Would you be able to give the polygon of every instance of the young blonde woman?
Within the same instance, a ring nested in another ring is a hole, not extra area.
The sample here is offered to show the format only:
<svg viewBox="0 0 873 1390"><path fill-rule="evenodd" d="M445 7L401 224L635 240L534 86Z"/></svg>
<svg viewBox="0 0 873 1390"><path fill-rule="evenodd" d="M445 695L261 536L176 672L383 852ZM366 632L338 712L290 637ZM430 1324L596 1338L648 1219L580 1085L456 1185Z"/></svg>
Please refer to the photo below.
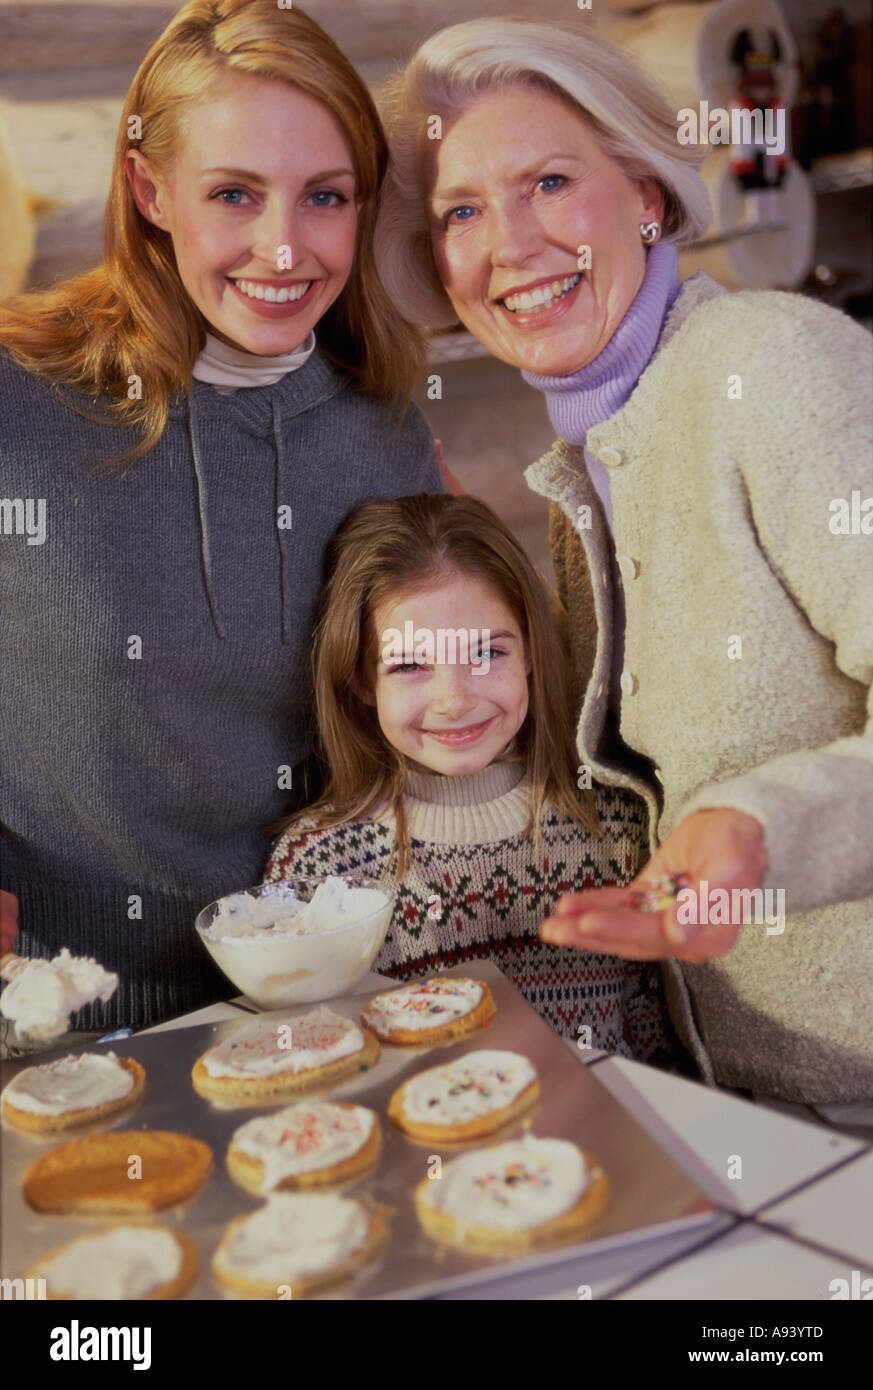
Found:
<svg viewBox="0 0 873 1390"><path fill-rule="evenodd" d="M546 587L515 538L482 501L468 496L424 495L365 503L348 518L329 548L329 578L323 595L312 656L318 736L329 778L320 799L288 823L270 855L267 880L362 870L375 877L389 872L399 883L391 929L374 968L405 981L468 960L493 959L556 1031L578 1042L666 1066L677 1060L656 967L543 943L539 925L563 891L626 883L638 869L646 842L646 808L633 793L597 785L588 790L574 754L566 658Z"/></svg>
<svg viewBox="0 0 873 1390"><path fill-rule="evenodd" d="M550 499L554 564L569 613L578 719L577 754L607 783L636 788L650 806L651 856L643 882L687 874L690 892L639 904L625 889L566 895L542 930L545 941L665 962L673 1018L707 1080L790 1101L868 1106L873 1092L873 930L873 739L869 713L873 661L873 555L867 499L873 494L870 334L842 314L795 294L729 293L702 272L679 285L676 244L704 232L710 215L696 148L678 143L676 112L635 66L586 30L512 19L452 25L424 42L394 86L390 124L394 161L377 245L388 285L408 318L435 326L459 319L494 355L518 368L543 397L560 441L525 474L531 488ZM441 139L427 139L439 115Z"/></svg>
<svg viewBox="0 0 873 1390"><path fill-rule="evenodd" d="M423 364L421 343L388 302L372 265L372 219L387 159L381 126L366 88L328 36L298 8L280 10L273 0L195 0L179 12L145 57L124 104L106 215L105 261L91 272L0 306L0 461L13 524L4 538L0 706L3 710L2 866L4 946L26 956L89 955L121 976L115 998L73 1019L78 1028L142 1027L215 998L228 988L205 959L192 928L197 910L220 894L258 881L269 846L257 829L295 805L310 745L305 719L310 631L326 541L357 502L442 487L432 436L408 397Z"/></svg>

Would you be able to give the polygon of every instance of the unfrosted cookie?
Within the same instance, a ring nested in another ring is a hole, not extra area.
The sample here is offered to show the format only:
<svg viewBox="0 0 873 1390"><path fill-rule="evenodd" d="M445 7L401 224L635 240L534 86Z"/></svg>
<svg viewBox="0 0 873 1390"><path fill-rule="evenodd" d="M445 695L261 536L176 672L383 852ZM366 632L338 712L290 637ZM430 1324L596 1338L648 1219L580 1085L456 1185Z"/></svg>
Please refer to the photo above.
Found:
<svg viewBox="0 0 873 1390"><path fill-rule="evenodd" d="M467 1153L443 1166L440 1176L423 1180L415 1189L415 1206L424 1231L439 1242L496 1255L519 1254L536 1247L561 1243L581 1237L604 1212L609 1200L609 1183L598 1161L568 1141L527 1137Z"/></svg>
<svg viewBox="0 0 873 1390"><path fill-rule="evenodd" d="M181 1233L163 1228L143 1225L113 1227L95 1234L82 1236L42 1256L28 1273L28 1277L45 1279L47 1300L164 1300L176 1298L190 1286L197 1274L197 1257L191 1241Z"/></svg>
<svg viewBox="0 0 873 1390"><path fill-rule="evenodd" d="M485 1025L497 1012L488 984L479 981L451 976L438 976L374 996L362 1012L362 1020L381 1040L400 1045L431 1045L463 1036Z"/></svg>
<svg viewBox="0 0 873 1390"><path fill-rule="evenodd" d="M22 1183L25 1198L35 1209L70 1214L84 1212L131 1212L161 1208L187 1200L201 1188L212 1167L212 1154L208 1145L189 1136L169 1131L134 1130L103 1133L61 1143L42 1155L27 1169Z"/></svg>
<svg viewBox="0 0 873 1390"><path fill-rule="evenodd" d="M372 1067L379 1056L379 1043L373 1035L350 1020L322 1005L303 1015L278 1022L274 1019L258 1018L235 1031L197 1060L192 1071L193 1086L198 1093L212 1100L269 1100L298 1091L327 1085L343 1076Z"/></svg>
<svg viewBox="0 0 873 1390"><path fill-rule="evenodd" d="M377 1116L365 1107L343 1102L302 1102L269 1116L255 1118L239 1128L233 1135L227 1156L228 1170L235 1181L258 1196L272 1191L307 1187L344 1181L371 1167L378 1158L381 1147L381 1132Z"/></svg>
<svg viewBox="0 0 873 1390"><path fill-rule="evenodd" d="M355 1199L334 1194L275 1193L253 1214L235 1219L227 1227L213 1259L213 1274L222 1285L246 1296L261 1298L299 1298L318 1288L343 1279L371 1258L387 1234L384 1223Z"/></svg>
<svg viewBox="0 0 873 1390"><path fill-rule="evenodd" d="M145 1082L145 1071L139 1063L129 1058L120 1058L110 1052L105 1054L86 1053L72 1054L22 1071L7 1085L2 1094L2 1115L4 1120L17 1129L32 1132L60 1131L102 1119L134 1103L141 1095Z"/></svg>
<svg viewBox="0 0 873 1390"><path fill-rule="evenodd" d="M388 1117L397 1127L414 1137L433 1142L455 1142L475 1139L494 1133L530 1107L538 1099L539 1087L536 1071L526 1057L508 1051L480 1050L443 1065L418 1073L394 1092L388 1107Z"/></svg>

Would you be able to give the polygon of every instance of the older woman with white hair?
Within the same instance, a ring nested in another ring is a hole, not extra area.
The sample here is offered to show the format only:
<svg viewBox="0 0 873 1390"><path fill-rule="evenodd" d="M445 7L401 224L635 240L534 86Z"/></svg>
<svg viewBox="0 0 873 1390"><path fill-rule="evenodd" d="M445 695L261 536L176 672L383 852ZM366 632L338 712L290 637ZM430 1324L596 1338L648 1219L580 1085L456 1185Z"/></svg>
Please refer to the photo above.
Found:
<svg viewBox="0 0 873 1390"><path fill-rule="evenodd" d="M728 292L702 272L679 284L676 245L701 235L710 219L697 148L678 144L676 112L630 61L583 29L505 19L457 24L429 38L390 86L387 115L393 160L376 239L381 275L405 316L434 329L458 321L542 393L559 440L524 476L549 501L552 555L569 622L578 716L577 752L597 780L638 790L650 806L652 858L634 885L565 896L541 934L554 943L664 962L671 1012L706 1081L836 1109L873 1099L873 744L866 712L873 670L873 565L869 334L843 315L795 294Z"/></svg>

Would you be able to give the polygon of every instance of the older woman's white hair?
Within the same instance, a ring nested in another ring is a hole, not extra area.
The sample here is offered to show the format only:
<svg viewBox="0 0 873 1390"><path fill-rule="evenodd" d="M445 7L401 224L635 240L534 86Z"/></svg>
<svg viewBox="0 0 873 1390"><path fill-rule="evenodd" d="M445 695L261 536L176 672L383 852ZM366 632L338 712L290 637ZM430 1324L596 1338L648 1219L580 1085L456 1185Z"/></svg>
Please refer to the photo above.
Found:
<svg viewBox="0 0 873 1390"><path fill-rule="evenodd" d="M382 103L392 154L376 231L376 258L381 279L407 320L435 329L454 323L457 317L440 283L432 257L427 205L428 181L433 162L432 116L444 122L457 118L491 88L512 84L538 86L571 104L595 136L602 150L632 179L655 179L664 191L665 205L662 239L685 243L702 235L711 220L709 198L698 168L706 151L677 141L677 115L658 88L625 56L585 29L510 17L470 21L447 27L422 43L404 70L386 84Z"/></svg>

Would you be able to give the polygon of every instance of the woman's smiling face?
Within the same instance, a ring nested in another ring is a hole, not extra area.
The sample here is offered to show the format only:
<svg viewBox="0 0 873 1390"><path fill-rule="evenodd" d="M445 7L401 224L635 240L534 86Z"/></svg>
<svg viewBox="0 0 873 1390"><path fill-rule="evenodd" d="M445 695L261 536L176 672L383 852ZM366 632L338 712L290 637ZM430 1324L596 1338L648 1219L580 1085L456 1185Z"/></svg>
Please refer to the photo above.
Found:
<svg viewBox="0 0 873 1390"><path fill-rule="evenodd" d="M641 286L646 270L640 223L662 218L662 196L654 181L634 182L601 149L586 122L566 102L545 91L512 85L486 93L443 131L442 139L434 143L432 189L429 202L432 247L437 270L459 319L492 354L511 365L544 375L569 375L591 361L609 342ZM583 247L590 247L590 268L579 268Z"/></svg>
<svg viewBox="0 0 873 1390"><path fill-rule="evenodd" d="M164 178L139 150L128 154L128 173L141 213L171 235L182 283L217 337L254 354L279 355L298 347L340 294L351 272L355 251L359 203L355 203L356 175L351 151L337 120L322 103L283 82L224 73L211 89L208 100L188 110L182 119L175 162Z"/></svg>

